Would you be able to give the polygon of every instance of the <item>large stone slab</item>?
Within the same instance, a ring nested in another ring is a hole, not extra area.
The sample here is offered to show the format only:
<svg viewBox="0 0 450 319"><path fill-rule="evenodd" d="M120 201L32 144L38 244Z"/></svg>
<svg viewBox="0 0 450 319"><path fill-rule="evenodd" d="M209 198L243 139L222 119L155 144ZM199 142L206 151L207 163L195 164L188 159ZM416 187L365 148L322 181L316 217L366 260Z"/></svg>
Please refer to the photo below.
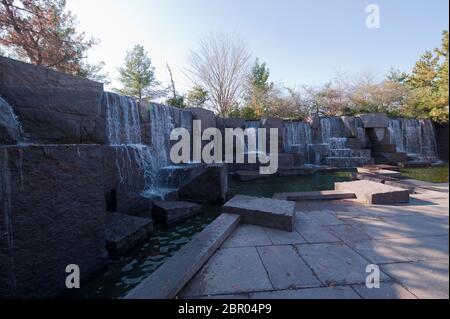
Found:
<svg viewBox="0 0 450 319"><path fill-rule="evenodd" d="M397 178L401 178L402 176L401 172L384 169L373 170L373 169L362 167L364 168L359 168L357 169L359 173L369 173L383 176L384 177Z"/></svg>
<svg viewBox="0 0 450 319"><path fill-rule="evenodd" d="M25 137L34 142L53 144L66 144L91 143L106 144L106 111L100 107L103 93L103 84L65 74L42 67L0 57L0 94L13 108L18 117L23 129Z"/></svg>
<svg viewBox="0 0 450 319"><path fill-rule="evenodd" d="M227 166L223 164L213 164L209 165L204 165L193 172L188 180L184 181L179 190L180 199L190 200L203 203L223 203L225 200L228 187L228 181Z"/></svg>
<svg viewBox="0 0 450 319"><path fill-rule="evenodd" d="M408 263L402 263L386 265L382 267L382 270L397 280L412 293L419 298L430 299L449 299L449 261L447 256L446 260L427 261Z"/></svg>
<svg viewBox="0 0 450 319"><path fill-rule="evenodd" d="M265 228L258 226L247 224L241 224L229 237L224 243L222 247L228 248L233 247L244 247L261 246L265 246L272 245L270 238L267 233Z"/></svg>
<svg viewBox="0 0 450 319"><path fill-rule="evenodd" d="M374 288L370 289L365 286L367 285L356 285L352 287L357 293L365 299L417 299L417 297L412 294L407 290L397 283L389 282L380 283L380 288Z"/></svg>
<svg viewBox="0 0 450 319"><path fill-rule="evenodd" d="M361 242L354 245L354 249L359 253L375 264L379 264L399 262L406 262L448 258L449 255L448 236L438 236L436 237L399 238Z"/></svg>
<svg viewBox="0 0 450 319"><path fill-rule="evenodd" d="M189 218L195 216L201 212L202 206L194 203L189 202L177 201L154 201L152 208L152 215L155 221L167 225L173 224Z"/></svg>
<svg viewBox="0 0 450 319"><path fill-rule="evenodd" d="M231 214L222 214L212 223L205 228L202 232L197 235L187 244L140 284L126 295L125 299L173 299L179 292L189 281L194 276L234 230L240 222L240 216Z"/></svg>
<svg viewBox="0 0 450 319"><path fill-rule="evenodd" d="M299 256L298 254L292 246L282 245L284 246L273 246L259 247L257 248L271 282L275 289L279 290L284 289L304 288L311 287L317 287L321 286L321 282L316 278L311 270Z"/></svg>
<svg viewBox="0 0 450 319"><path fill-rule="evenodd" d="M148 218L142 218L119 213L107 213L106 232L106 248L110 255L114 257L123 254L150 236L153 231L153 221Z"/></svg>
<svg viewBox="0 0 450 319"><path fill-rule="evenodd" d="M360 299L360 297L351 287L347 286L343 286L341 287L334 287L312 288L304 289L282 290L267 292L250 293L250 299L259 299L263 300L278 299Z"/></svg>
<svg viewBox="0 0 450 319"><path fill-rule="evenodd" d="M278 193L274 194L273 198L277 199L281 199L291 201L315 200L334 200L349 199L353 199L357 197L354 193L341 191L311 191L309 192L300 192L282 193Z"/></svg>
<svg viewBox="0 0 450 319"><path fill-rule="evenodd" d="M266 198L262 198L240 195L233 198L222 207L223 212L241 215L244 222L257 225L284 230L292 232L294 227L295 211L295 203L287 201Z"/></svg>
<svg viewBox="0 0 450 319"><path fill-rule="evenodd" d="M190 297L211 295L244 293L248 292L257 291L272 290L273 288L257 251L256 247L243 247L239 248L223 248L218 251L180 293L180 297Z"/></svg>
<svg viewBox="0 0 450 319"><path fill-rule="evenodd" d="M318 244L298 245L296 246L300 255L324 284L329 285L339 285L348 284L365 283L365 281L367 276L366 267L371 263L344 244L338 243L334 244ZM381 272L381 280L386 280L387 276Z"/></svg>
<svg viewBox="0 0 450 319"><path fill-rule="evenodd" d="M351 192L355 193L358 201L365 204L384 205L388 204L409 203L409 191L407 190L391 186L371 181L363 180L361 181L356 181L339 183L335 183L335 189L337 190Z"/></svg>
<svg viewBox="0 0 450 319"><path fill-rule="evenodd" d="M66 290L66 266L73 264L79 265L81 272L81 281L85 280L104 266L107 259L105 247L105 234L106 212L103 184L102 148L94 145L77 145L37 146L0 146L0 298L50 298L58 296Z"/></svg>
<svg viewBox="0 0 450 319"><path fill-rule="evenodd" d="M359 115L359 116L362 121L364 128L387 128L389 125L389 120L388 116L384 113L368 113L370 114L365 114Z"/></svg>

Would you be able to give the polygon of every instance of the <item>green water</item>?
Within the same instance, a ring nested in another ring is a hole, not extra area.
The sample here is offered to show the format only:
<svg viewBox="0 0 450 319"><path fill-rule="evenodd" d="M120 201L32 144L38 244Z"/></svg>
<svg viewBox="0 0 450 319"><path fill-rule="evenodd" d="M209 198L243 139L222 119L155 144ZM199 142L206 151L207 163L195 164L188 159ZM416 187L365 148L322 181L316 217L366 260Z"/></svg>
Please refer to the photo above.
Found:
<svg viewBox="0 0 450 319"><path fill-rule="evenodd" d="M81 288L68 294L63 297L71 299L82 299L86 298L97 299L123 298L128 292L146 278L193 237L213 221L220 214L221 206L206 205L202 214L183 223L169 228L156 226L154 235L146 242L140 245L119 259L111 262L104 271L88 282L82 283ZM230 198L238 194L242 194L263 197L272 197L273 193L284 192L291 192L334 189L334 182L351 181L350 171L338 172L317 173L313 175L289 177L272 177L260 180L247 182L238 182L230 178L229 183L229 191L226 197Z"/></svg>
<svg viewBox="0 0 450 319"><path fill-rule="evenodd" d="M406 179L414 179L427 182L436 183L444 183L449 182L449 167L448 163L446 164L440 165L427 168L406 168L401 170L402 177Z"/></svg>
<svg viewBox="0 0 450 319"><path fill-rule="evenodd" d="M239 194L261 197L272 197L274 193L311 191L326 190L334 190L334 182L343 182L352 180L351 173L355 170L346 170L348 171L330 172L318 172L311 175L282 177L272 177L265 179L247 182L240 182L230 179L229 183L228 196L230 198Z"/></svg>

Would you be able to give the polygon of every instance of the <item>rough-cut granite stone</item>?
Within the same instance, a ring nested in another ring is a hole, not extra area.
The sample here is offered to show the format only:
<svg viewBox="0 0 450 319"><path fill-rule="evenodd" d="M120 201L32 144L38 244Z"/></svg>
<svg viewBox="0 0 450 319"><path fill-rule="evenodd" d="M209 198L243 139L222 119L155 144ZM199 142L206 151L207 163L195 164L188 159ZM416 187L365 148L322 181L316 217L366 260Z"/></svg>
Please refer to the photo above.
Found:
<svg viewBox="0 0 450 319"><path fill-rule="evenodd" d="M133 215L148 212L150 212L151 204L150 200L142 195L146 185L145 178L145 168L142 161L143 149L141 146L102 146L103 155L104 187L105 197L108 204L107 210L110 211L120 212Z"/></svg>
<svg viewBox="0 0 450 319"><path fill-rule="evenodd" d="M385 113L368 113L370 114L365 114L359 115L362 121L365 128L387 128L389 125L389 119Z"/></svg>
<svg viewBox="0 0 450 319"><path fill-rule="evenodd" d="M125 299L173 299L179 292L201 268L236 228L240 222L240 216L229 214L222 214L212 223L190 241L153 273L135 288L129 292Z"/></svg>
<svg viewBox="0 0 450 319"><path fill-rule="evenodd" d="M105 248L105 202L103 188L102 150L100 146L88 145L61 145L57 146L0 146L0 298L48 298L57 296L65 291L66 265L75 264L80 267L82 281L100 269L105 264L107 256Z"/></svg>
<svg viewBox="0 0 450 319"><path fill-rule="evenodd" d="M93 143L104 144L106 140L105 128L106 124L106 115L105 110L101 108L101 101L103 93L103 84L65 74L42 67L20 62L6 58L0 57L0 95L10 104L17 115L22 126L25 137L35 142L51 144L66 144Z"/></svg>
<svg viewBox="0 0 450 319"><path fill-rule="evenodd" d="M266 198L251 197L243 195L239 195L234 197L225 204L221 210L225 213L238 214L242 216L243 222L256 225L288 231L292 232L294 228L295 210L295 202Z"/></svg>
<svg viewBox="0 0 450 319"><path fill-rule="evenodd" d="M223 203L225 200L226 194L228 187L228 180L227 167L222 164L212 164L210 165L204 165L193 171L195 174L183 183L179 190L179 195L181 199L190 200L203 203Z"/></svg>
<svg viewBox="0 0 450 319"><path fill-rule="evenodd" d="M382 205L402 203L409 203L409 191L404 189L399 188L372 181L364 180L349 182L335 183L335 188L336 190L352 192L356 195L358 201L367 204L375 204Z"/></svg>
<svg viewBox="0 0 450 319"><path fill-rule="evenodd" d="M143 218L120 213L107 213L106 232L106 248L111 256L117 256L126 252L150 236L153 231L153 221L149 218Z"/></svg>
<svg viewBox="0 0 450 319"><path fill-rule="evenodd" d="M202 206L194 203L189 202L175 201L154 201L152 208L152 215L155 221L167 225L173 224L191 217L195 216L201 212Z"/></svg>

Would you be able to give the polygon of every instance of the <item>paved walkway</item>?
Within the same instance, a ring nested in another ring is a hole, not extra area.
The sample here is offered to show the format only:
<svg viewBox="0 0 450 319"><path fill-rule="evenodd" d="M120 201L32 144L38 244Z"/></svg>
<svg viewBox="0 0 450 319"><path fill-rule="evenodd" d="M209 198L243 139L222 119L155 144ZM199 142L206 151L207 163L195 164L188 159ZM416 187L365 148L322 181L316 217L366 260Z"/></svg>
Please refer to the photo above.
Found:
<svg viewBox="0 0 450 319"><path fill-rule="evenodd" d="M412 196L410 204L386 206L362 206L351 200L319 202L298 202L297 207L295 232L291 233L245 224L239 226L235 231L179 294L180 298L384 298L449 298L449 249L448 245L449 223L448 185L439 192L426 190ZM366 268L370 264L377 264L381 270L381 283L379 289L368 289L365 285L367 275Z"/></svg>

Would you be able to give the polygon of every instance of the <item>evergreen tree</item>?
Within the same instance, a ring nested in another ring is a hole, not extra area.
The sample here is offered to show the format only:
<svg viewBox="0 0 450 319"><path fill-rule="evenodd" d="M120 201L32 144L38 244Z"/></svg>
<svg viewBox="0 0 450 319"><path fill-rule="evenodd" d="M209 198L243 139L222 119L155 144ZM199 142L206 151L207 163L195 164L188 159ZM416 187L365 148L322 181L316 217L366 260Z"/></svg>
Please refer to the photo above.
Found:
<svg viewBox="0 0 450 319"><path fill-rule="evenodd" d="M416 64L411 74L406 81L411 90L405 114L420 118L430 118L435 121L441 123L447 123L449 115L448 100L449 90L448 83L448 32L444 30L442 44L441 48L435 49L434 55L431 51L426 52Z"/></svg>
<svg viewBox="0 0 450 319"><path fill-rule="evenodd" d="M122 85L122 88L116 90L118 93L136 98L140 100L150 100L156 97L159 92L155 89L159 84L155 77L154 67L152 65L147 53L142 45L136 45L132 50L128 51L125 60L125 65L119 68L119 77L118 79Z"/></svg>
<svg viewBox="0 0 450 319"><path fill-rule="evenodd" d="M189 106L198 107L204 107L205 104L208 100L208 93L203 87L199 86L195 86L188 92L187 97L187 102Z"/></svg>

